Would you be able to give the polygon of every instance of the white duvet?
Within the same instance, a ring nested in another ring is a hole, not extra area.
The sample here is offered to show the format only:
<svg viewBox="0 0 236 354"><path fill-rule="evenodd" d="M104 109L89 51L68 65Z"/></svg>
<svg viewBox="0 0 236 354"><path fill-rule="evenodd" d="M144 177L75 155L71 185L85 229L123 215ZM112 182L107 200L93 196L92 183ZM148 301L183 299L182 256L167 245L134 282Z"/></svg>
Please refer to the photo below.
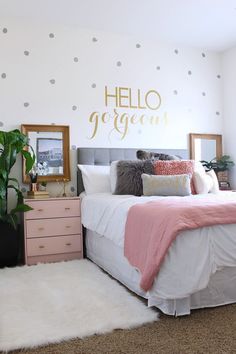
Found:
<svg viewBox="0 0 236 354"><path fill-rule="evenodd" d="M236 267L236 224L229 225L219 225L193 230L185 231L179 234L171 246L165 258L152 288L149 292L149 297L155 296L164 299L176 299L186 297L206 287L212 274L223 267ZM123 249L124 241L124 235L126 219L129 209L132 205L162 198L164 197L138 197L123 195L114 195L106 193L99 193L82 197L81 213L83 226L107 238ZM230 192L221 192L217 198L236 199L236 193ZM189 198L202 198L200 194ZM178 197L165 197L163 198L180 198ZM209 194L209 198L213 197Z"/></svg>

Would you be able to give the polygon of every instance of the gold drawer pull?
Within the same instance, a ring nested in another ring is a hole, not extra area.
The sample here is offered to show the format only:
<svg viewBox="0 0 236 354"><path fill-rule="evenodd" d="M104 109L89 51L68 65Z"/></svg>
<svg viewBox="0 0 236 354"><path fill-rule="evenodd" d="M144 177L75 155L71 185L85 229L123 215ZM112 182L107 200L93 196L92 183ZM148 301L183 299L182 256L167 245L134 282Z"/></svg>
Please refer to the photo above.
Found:
<svg viewBox="0 0 236 354"><path fill-rule="evenodd" d="M71 228L71 225L66 225L66 228Z"/></svg>
<svg viewBox="0 0 236 354"><path fill-rule="evenodd" d="M70 210L70 207L65 207L65 210Z"/></svg>
<svg viewBox="0 0 236 354"><path fill-rule="evenodd" d="M66 243L66 246L71 246L71 243Z"/></svg>
<svg viewBox="0 0 236 354"><path fill-rule="evenodd" d="M36 211L42 212L43 210L44 209L39 209Z"/></svg>
<svg viewBox="0 0 236 354"><path fill-rule="evenodd" d="M38 231L40 231L44 230L44 227L40 227L39 226Z"/></svg>
<svg viewBox="0 0 236 354"><path fill-rule="evenodd" d="M45 246L43 245L39 245L40 250L41 249L45 248Z"/></svg>

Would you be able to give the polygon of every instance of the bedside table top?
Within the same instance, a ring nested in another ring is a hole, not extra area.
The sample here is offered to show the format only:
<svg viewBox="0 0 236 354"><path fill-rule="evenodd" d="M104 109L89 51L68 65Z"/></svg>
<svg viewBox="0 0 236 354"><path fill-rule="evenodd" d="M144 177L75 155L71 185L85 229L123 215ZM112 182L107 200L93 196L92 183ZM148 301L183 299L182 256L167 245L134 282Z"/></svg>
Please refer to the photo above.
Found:
<svg viewBox="0 0 236 354"><path fill-rule="evenodd" d="M31 201L29 202L36 201L46 201L50 200L50 201L54 200L58 201L59 200L78 200L81 198L77 196L73 197L57 197L41 198L24 198L24 201Z"/></svg>

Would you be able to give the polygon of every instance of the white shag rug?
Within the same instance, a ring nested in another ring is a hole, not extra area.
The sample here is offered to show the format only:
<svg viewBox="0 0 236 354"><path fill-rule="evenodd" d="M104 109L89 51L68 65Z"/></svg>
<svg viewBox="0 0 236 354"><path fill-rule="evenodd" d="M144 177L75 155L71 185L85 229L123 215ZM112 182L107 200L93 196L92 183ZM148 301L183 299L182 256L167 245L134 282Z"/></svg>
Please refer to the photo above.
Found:
<svg viewBox="0 0 236 354"><path fill-rule="evenodd" d="M123 329L131 328L157 320L158 316L156 311L146 307L144 303L130 293L122 286L102 271L94 264L87 260L77 260L73 261L48 264L39 264L35 266L27 266L12 268L5 268L0 270L0 350L5 351L22 348L26 348L58 342L73 338L81 338L95 334L106 333L118 328Z"/></svg>

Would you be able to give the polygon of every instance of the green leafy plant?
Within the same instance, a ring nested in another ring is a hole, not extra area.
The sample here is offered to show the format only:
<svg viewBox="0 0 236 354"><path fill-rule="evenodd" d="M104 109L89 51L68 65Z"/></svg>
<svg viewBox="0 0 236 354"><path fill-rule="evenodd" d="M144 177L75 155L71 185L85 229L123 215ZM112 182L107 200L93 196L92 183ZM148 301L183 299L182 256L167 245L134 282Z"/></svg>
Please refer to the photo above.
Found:
<svg viewBox="0 0 236 354"><path fill-rule="evenodd" d="M47 182L45 181L44 181L40 182L40 183L42 187L46 187L47 186Z"/></svg>
<svg viewBox="0 0 236 354"><path fill-rule="evenodd" d="M201 162L202 164L208 171L212 169L216 171L214 172L218 172L228 170L235 165L233 161L231 159L229 155L223 155L222 157L218 158L215 157L215 158L208 162L209 161L202 160Z"/></svg>
<svg viewBox="0 0 236 354"><path fill-rule="evenodd" d="M20 190L20 186L18 180L10 177L10 172L16 161L17 156L21 153L25 159L25 163L26 173L29 173L33 166L35 162L35 154L32 148L28 143L28 137L16 129L8 132L4 131L0 131L0 221L6 222L12 225L13 229L17 229L18 218L17 215L18 212L25 212L33 209L27 205L23 203L23 195ZM17 198L16 206L12 210L8 210L8 193L11 188L15 191ZM28 148L28 150L24 149Z"/></svg>

